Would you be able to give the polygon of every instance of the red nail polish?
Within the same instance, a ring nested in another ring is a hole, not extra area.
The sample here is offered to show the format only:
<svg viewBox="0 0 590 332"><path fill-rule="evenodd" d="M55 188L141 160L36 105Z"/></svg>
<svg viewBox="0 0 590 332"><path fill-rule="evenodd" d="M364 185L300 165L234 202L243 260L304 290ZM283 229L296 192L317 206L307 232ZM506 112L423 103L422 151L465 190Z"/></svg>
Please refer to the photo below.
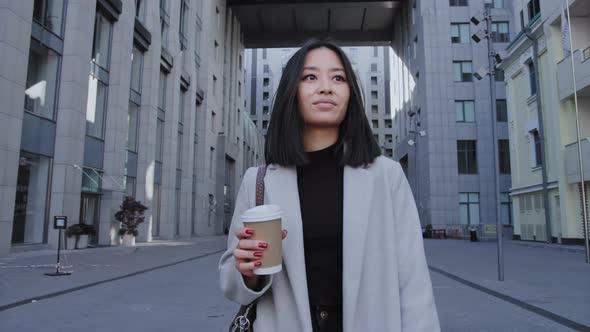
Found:
<svg viewBox="0 0 590 332"><path fill-rule="evenodd" d="M254 255L256 257L262 257L263 253L262 255L262 252L255 252Z"/></svg>
<svg viewBox="0 0 590 332"><path fill-rule="evenodd" d="M258 267L262 265L262 262L257 262L256 261L255 266Z"/></svg>
<svg viewBox="0 0 590 332"><path fill-rule="evenodd" d="M246 229L248 230L245 230L245 233L249 235L253 235L254 231L250 229Z"/></svg>
<svg viewBox="0 0 590 332"><path fill-rule="evenodd" d="M261 242L260 244L259 242L259 247L262 248L267 248L268 246L268 244L266 243Z"/></svg>

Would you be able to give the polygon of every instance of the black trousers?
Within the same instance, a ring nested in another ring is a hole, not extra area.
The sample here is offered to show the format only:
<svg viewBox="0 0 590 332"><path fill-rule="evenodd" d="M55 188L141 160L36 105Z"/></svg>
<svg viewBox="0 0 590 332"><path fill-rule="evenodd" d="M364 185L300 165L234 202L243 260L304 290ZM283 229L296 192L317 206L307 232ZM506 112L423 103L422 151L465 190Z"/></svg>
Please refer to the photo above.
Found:
<svg viewBox="0 0 590 332"><path fill-rule="evenodd" d="M316 332L342 332L343 328L343 319L342 306L332 306L316 305L310 304L311 315L313 331Z"/></svg>

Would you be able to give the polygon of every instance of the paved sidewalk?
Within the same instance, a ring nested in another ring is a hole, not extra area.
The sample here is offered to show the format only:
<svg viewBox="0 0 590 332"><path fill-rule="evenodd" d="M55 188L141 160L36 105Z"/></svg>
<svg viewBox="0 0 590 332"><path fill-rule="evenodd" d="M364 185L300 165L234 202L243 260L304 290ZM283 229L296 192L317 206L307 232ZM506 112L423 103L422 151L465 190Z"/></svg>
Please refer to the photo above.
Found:
<svg viewBox="0 0 590 332"><path fill-rule="evenodd" d="M156 241L148 243L138 243L136 247L129 247L115 246L62 251L61 263L65 266L64 270L74 272L69 276L52 277L43 275L47 272L54 272L56 268L48 266L56 262L57 254L55 250L44 250L16 253L0 258L0 310L8 305L86 285L124 276L142 271L223 251L226 246L226 236L210 236L166 241Z"/></svg>
<svg viewBox="0 0 590 332"><path fill-rule="evenodd" d="M480 287L482 291L489 290L488 295L504 297L505 302L515 301L522 306L530 306L528 311L539 309L537 314L559 320L570 321L581 324L583 330L590 325L590 265L586 264L583 250L565 251L558 248L548 248L544 246L526 246L509 242L504 247L504 282L498 281L497 264L497 246L495 242L479 242L473 243L461 240L441 240L429 239L424 242L431 273L438 273L461 281L465 284L474 283L470 287Z"/></svg>

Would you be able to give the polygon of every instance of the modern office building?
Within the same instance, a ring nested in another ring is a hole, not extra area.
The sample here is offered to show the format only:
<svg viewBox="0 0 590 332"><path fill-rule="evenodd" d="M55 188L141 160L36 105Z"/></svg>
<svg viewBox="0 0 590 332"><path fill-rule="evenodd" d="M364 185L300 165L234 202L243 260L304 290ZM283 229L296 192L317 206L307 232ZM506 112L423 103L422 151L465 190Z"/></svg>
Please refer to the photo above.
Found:
<svg viewBox="0 0 590 332"><path fill-rule="evenodd" d="M484 11L484 0L420 0L403 7L394 17L402 27L394 30L391 88L394 135L394 158L402 164L411 184L423 225L430 224L435 228L444 228L450 236L464 236L467 226L477 227L481 236L496 236L496 214L495 175L499 176L501 196L501 223L511 226L510 171L504 78L501 71L495 76L497 114L491 113L490 83L487 77L478 82L472 73L488 65L488 53L486 39L477 44L470 38L482 25L477 27L470 23L471 17ZM514 22L510 1L493 0L491 12L493 17L492 32L495 49L504 50L517 31ZM492 138L492 121L496 121L499 153L499 171L494 165L494 146Z"/></svg>
<svg viewBox="0 0 590 332"><path fill-rule="evenodd" d="M372 46L370 47L343 47L349 58L358 77L365 100L365 108L376 139L382 149L382 153L389 157L393 157L393 145L392 140L393 134L389 91L389 79L390 47ZM249 97L248 110L257 128L266 135L272 109L272 102L279 84L283 69L289 59L297 49L295 48L246 49L246 92Z"/></svg>
<svg viewBox="0 0 590 332"><path fill-rule="evenodd" d="M569 27L562 2L549 0L523 1L513 1L514 22L519 22L516 28L519 32L507 49L507 54L502 66L505 70L508 110L508 119L512 176L512 185L510 192L514 201L514 235L517 239L536 241L548 241L569 244L582 244L584 240L582 218L582 200L581 179L578 164L578 151L574 92L578 95L579 126L584 167L585 194L588 198L590 181L590 52L590 2L582 0L569 1L571 17L571 30ZM543 165L546 165L546 183L542 179ZM534 42L538 49L536 57L533 46ZM574 44L570 46L568 30ZM573 72L570 52L573 52ZM574 78L577 86L574 90Z"/></svg>
<svg viewBox="0 0 590 332"><path fill-rule="evenodd" d="M222 0L135 0L72 0L58 1L36 0L32 1L9 1L0 6L0 164L2 169L0 179L0 255L22 248L56 246L58 236L53 227L53 216L66 215L70 224L81 222L95 226L97 234L90 242L97 245L118 245L118 224L113 217L125 195L133 196L148 206L146 221L140 228L139 241L222 233L233 210L233 200L244 169L257 164L261 156L262 138L245 112L243 48L240 24Z"/></svg>

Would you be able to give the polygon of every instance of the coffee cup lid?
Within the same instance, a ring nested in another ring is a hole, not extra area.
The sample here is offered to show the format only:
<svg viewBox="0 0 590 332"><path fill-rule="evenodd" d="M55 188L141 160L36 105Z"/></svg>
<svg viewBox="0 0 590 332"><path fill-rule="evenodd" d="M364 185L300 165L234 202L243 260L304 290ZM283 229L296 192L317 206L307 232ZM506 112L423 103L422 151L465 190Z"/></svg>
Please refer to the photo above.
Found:
<svg viewBox="0 0 590 332"><path fill-rule="evenodd" d="M267 204L269 205L260 205L250 209L244 212L241 216L242 222L258 222L274 220L280 218L282 214L281 208L277 205Z"/></svg>

